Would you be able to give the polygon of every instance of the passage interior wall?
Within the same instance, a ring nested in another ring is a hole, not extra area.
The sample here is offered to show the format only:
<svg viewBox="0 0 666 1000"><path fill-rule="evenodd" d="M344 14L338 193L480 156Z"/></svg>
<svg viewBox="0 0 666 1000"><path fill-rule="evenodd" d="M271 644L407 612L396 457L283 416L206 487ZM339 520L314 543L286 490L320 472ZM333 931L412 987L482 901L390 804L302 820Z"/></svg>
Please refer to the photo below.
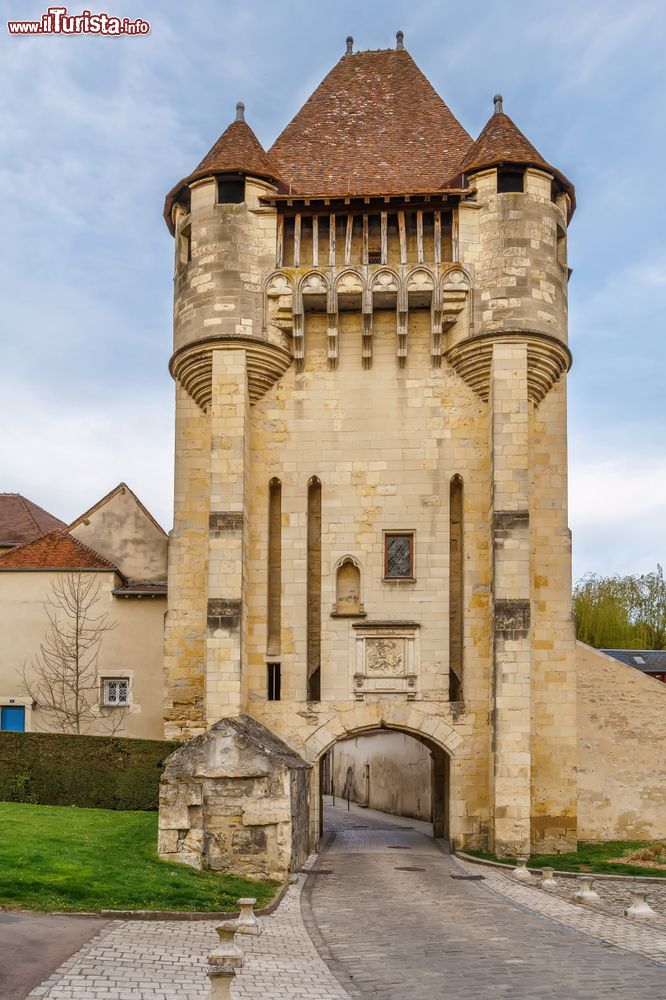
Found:
<svg viewBox="0 0 666 1000"><path fill-rule="evenodd" d="M431 821L431 791L432 769L431 753L423 744L405 734L397 733L385 733L338 742L333 751L333 778L335 794L345 800L349 791L350 800L383 812Z"/></svg>

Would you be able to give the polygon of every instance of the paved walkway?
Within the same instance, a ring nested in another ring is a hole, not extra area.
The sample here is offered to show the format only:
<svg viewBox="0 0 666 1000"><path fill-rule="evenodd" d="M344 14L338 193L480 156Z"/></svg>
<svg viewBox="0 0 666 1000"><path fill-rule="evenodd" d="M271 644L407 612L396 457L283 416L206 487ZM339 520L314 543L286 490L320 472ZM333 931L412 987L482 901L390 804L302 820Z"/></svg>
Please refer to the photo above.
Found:
<svg viewBox="0 0 666 1000"><path fill-rule="evenodd" d="M574 904L496 872L460 862L443 854L421 831L393 823L385 816L378 822L364 810L346 811L327 810L327 822L335 837L323 851L316 866L323 874L309 877L303 901L306 923L323 957L351 997L371 997L375 1000L453 1000L510 998L514 1000L598 1000L609 996L628 1000L663 1000L666 996L666 935L662 928L652 928ZM469 876L483 875L483 880L467 881Z"/></svg>
<svg viewBox="0 0 666 1000"><path fill-rule="evenodd" d="M636 924L616 914L628 887L608 889L598 906L582 907L567 901L574 888L569 879L552 892L520 883L504 873L448 857L430 840L430 825L351 807L339 802L326 810L327 841L312 870L300 875L274 914L262 920L264 931L258 938L244 938L245 964L232 989L235 1000L343 1000L368 997L377 1000L541 1000L666 1000L666 919L655 926ZM207 994L206 958L217 942L213 923L113 921L29 996L55 1000L204 1000Z"/></svg>

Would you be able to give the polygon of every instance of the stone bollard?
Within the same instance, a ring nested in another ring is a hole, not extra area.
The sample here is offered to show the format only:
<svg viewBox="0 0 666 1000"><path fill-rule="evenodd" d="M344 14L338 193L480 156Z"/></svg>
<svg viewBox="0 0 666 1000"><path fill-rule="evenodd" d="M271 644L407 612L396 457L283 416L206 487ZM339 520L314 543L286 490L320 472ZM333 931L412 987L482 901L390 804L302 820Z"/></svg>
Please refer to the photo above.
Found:
<svg viewBox="0 0 666 1000"><path fill-rule="evenodd" d="M529 881L533 880L531 874L527 868L527 857L517 857L516 860L517 864L512 873L515 878L520 880Z"/></svg>
<svg viewBox="0 0 666 1000"><path fill-rule="evenodd" d="M207 972L210 980L210 988L208 994L208 1000L232 1000L231 987L237 970L241 968L243 963L243 954L241 950L235 943L235 935L237 927L236 921L225 921L216 928L219 939L219 944L209 956Z"/></svg>
<svg viewBox="0 0 666 1000"><path fill-rule="evenodd" d="M593 890L592 886L594 881L592 877L584 876L580 878L580 886L574 894L573 898L575 902L584 903L591 903L598 902L600 898L597 892Z"/></svg>
<svg viewBox="0 0 666 1000"><path fill-rule="evenodd" d="M262 932L263 928L254 912L254 907L257 901L256 898L241 898L237 900L240 910L239 916L236 921L237 933L249 935L258 935Z"/></svg>
<svg viewBox="0 0 666 1000"><path fill-rule="evenodd" d="M649 905L646 900L646 893L638 890L631 890L631 904L623 910L625 916L640 920L650 920L655 919L658 915Z"/></svg>
<svg viewBox="0 0 666 1000"><path fill-rule="evenodd" d="M541 869L542 877L540 883L541 886L545 888L551 888L556 886L556 881L554 877L554 869L549 867L545 867Z"/></svg>

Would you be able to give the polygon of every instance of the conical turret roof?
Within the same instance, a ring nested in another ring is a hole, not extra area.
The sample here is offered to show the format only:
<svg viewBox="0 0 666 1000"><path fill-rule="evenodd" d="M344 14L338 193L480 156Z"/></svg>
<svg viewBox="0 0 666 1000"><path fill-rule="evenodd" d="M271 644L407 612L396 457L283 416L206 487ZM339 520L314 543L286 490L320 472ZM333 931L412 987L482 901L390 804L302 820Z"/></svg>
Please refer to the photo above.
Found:
<svg viewBox="0 0 666 1000"><path fill-rule="evenodd" d="M348 39L349 50L332 69L270 149L268 155L294 193L332 195L438 191L458 170L460 162L472 145L472 139L428 81L404 48L352 53Z"/></svg>
<svg viewBox="0 0 666 1000"><path fill-rule="evenodd" d="M503 110L503 100L500 94L494 97L495 111L461 162L459 170L467 174L501 164L513 164L536 167L554 175L573 200L571 205L575 205L575 194L573 185L559 170L548 163L513 121Z"/></svg>
<svg viewBox="0 0 666 1000"><path fill-rule="evenodd" d="M172 206L182 188L196 180L222 173L239 173L273 181L279 179L279 174L257 137L244 119L244 105L240 101L237 105L237 117L226 129L191 174L179 181L169 193L166 198L164 214L168 225L172 229L171 214Z"/></svg>

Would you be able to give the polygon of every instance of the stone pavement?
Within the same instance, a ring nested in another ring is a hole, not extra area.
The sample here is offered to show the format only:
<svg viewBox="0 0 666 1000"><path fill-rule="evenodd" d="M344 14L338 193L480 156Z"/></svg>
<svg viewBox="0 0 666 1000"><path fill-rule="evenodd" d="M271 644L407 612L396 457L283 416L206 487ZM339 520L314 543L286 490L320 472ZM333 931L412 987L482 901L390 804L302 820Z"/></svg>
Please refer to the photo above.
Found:
<svg viewBox="0 0 666 1000"><path fill-rule="evenodd" d="M209 984L206 974L207 957L218 942L214 921L128 921L112 921L83 949L29 995L54 1000L205 1000ZM262 919L263 933L257 937L244 937L241 943L246 956L242 973L234 982L233 997L238 1000L346 1000L347 995L319 957L301 919L300 896L305 874L289 890L275 913Z"/></svg>
<svg viewBox="0 0 666 1000"><path fill-rule="evenodd" d="M236 1000L341 1000L370 997L374 1000L537 1000L664 1000L666 996L666 923L656 926L637 924L617 915L620 895L628 895L628 887L608 889L599 907L578 906L567 901L575 883L570 880L551 892L521 883L504 873L447 856L429 839L430 825L351 807L339 802L326 810L327 842L311 871L300 875L274 914L261 920L265 931L258 938L244 937L245 965L232 990ZM58 1000L204 1000L207 994L206 959L217 940L212 922L114 921L29 996ZM465 877L482 875L482 880L467 881Z"/></svg>
<svg viewBox="0 0 666 1000"><path fill-rule="evenodd" d="M323 850L316 867L328 873L309 877L303 901L306 923L324 958L350 996L389 1000L454 1000L510 998L514 1000L598 1000L609 996L626 1000L663 1000L666 996L666 933L615 916L593 912L496 872L446 856L418 830L408 830L408 824L392 825L386 816L379 825L363 810L345 811L335 809L333 842ZM469 876L483 875L482 881L466 881Z"/></svg>

